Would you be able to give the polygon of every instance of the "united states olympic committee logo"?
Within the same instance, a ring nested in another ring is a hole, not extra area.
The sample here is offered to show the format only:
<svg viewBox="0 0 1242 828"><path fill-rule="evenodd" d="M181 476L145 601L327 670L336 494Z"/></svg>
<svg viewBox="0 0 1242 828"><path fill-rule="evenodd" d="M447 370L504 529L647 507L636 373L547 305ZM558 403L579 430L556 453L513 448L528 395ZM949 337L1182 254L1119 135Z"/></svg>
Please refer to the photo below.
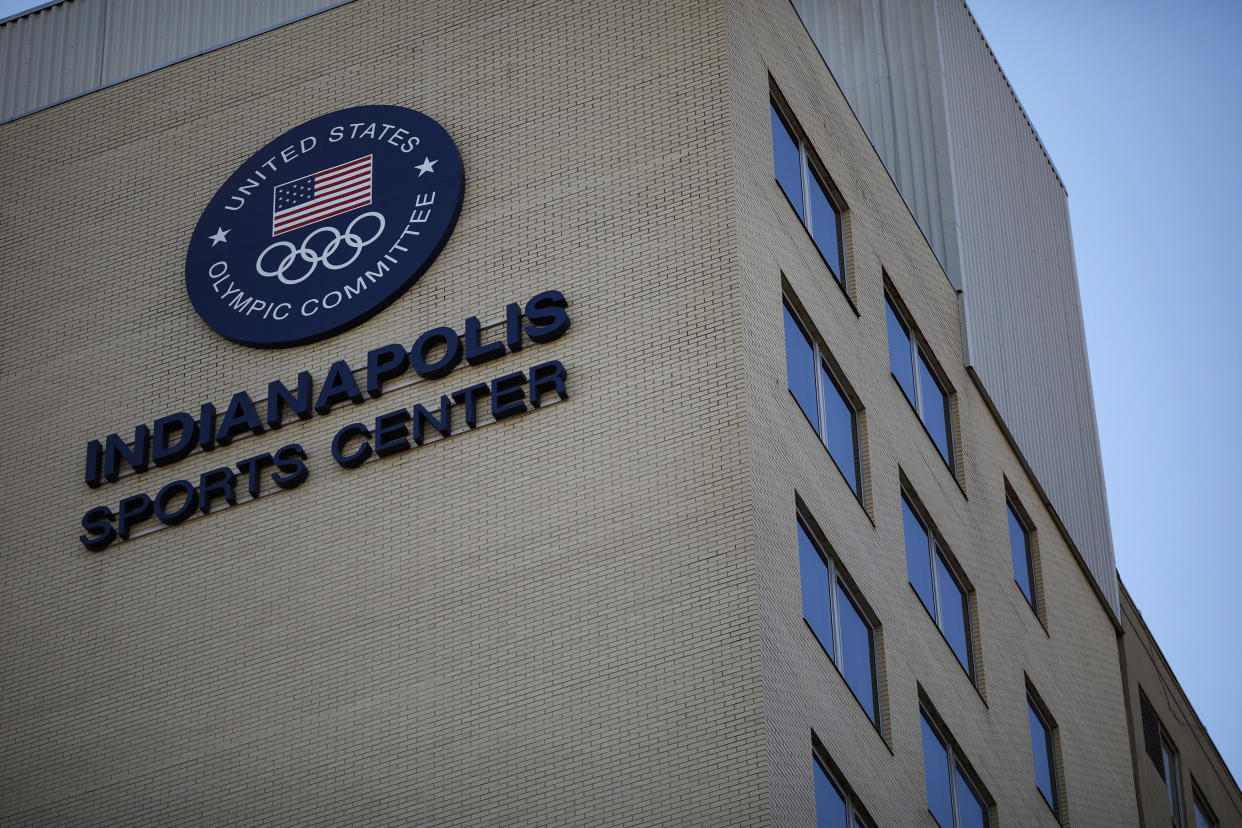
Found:
<svg viewBox="0 0 1242 828"><path fill-rule="evenodd" d="M416 111L396 106L373 105L349 108L318 117L279 136L241 165L217 192L193 231L186 259L186 285L193 306L208 325L234 342L259 347L281 347L307 343L341 332L373 316L402 295L432 263L450 236L460 211L464 187L463 163L450 136L436 121Z"/></svg>

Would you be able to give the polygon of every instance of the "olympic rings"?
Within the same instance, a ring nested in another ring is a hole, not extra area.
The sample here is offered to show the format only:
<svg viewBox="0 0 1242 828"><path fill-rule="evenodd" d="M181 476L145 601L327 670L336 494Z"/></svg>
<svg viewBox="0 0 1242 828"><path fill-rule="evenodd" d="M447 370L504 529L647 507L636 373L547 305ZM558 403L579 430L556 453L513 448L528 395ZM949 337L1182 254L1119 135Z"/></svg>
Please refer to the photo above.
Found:
<svg viewBox="0 0 1242 828"><path fill-rule="evenodd" d="M338 270L348 266L358 259L363 249L381 236L387 223L381 213L370 211L353 218L343 233L331 226L319 227L306 236L299 247L288 241L274 242L260 253L256 261L256 271L263 277L274 277L287 285L299 284L313 274L320 264L330 270ZM378 221L378 227L370 237L365 240L354 231L356 224L372 216ZM274 270L263 266L268 254L282 248L287 250ZM333 263L330 259L343 244L354 250L347 260ZM290 276L285 275L299 259L310 265L302 275ZM322 234L331 234L330 238L318 253L311 241Z"/></svg>

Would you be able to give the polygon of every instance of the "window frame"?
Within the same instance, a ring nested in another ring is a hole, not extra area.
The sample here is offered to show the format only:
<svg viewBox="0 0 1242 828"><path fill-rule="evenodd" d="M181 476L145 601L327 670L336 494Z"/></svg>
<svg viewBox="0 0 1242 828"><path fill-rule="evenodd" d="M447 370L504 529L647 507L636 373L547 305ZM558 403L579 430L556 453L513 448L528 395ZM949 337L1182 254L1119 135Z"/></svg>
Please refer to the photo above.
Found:
<svg viewBox="0 0 1242 828"><path fill-rule="evenodd" d="M813 736L812 760L812 783L816 822L818 825L820 804L814 790L814 775L817 769L823 772L829 782L846 803L846 825L850 828L855 828L860 825L864 828L874 828L874 824L865 808L851 787L846 782L834 763L830 760L817 738Z"/></svg>
<svg viewBox="0 0 1242 828"><path fill-rule="evenodd" d="M1033 527L1033 523L1006 481L1005 490L1006 514L1006 532L1010 547L1012 561L1013 552L1012 535L1009 531L1009 515L1012 514L1023 533L1027 573L1030 590L1029 599L1014 573L1014 582L1018 587L1025 601L1035 614L1041 625L1045 624L1045 605L1041 595L1042 585L1037 563L1036 531Z"/></svg>
<svg viewBox="0 0 1242 828"><path fill-rule="evenodd" d="M1045 802L1049 807L1059 823L1063 823L1064 805L1058 757L1058 729L1055 720L1049 712L1047 707L1031 685L1028 678L1026 695L1028 710L1028 723L1032 712L1043 730L1052 800L1050 802L1038 782L1038 775L1036 774L1036 788ZM1034 747L1035 732L1031 730L1033 763L1035 758Z"/></svg>
<svg viewBox="0 0 1242 828"><path fill-rule="evenodd" d="M772 83L769 96L771 112L775 114L793 141L798 155L801 206L796 205L776 176L775 161L775 141L773 141L773 178L811 239L812 243L852 307L854 302L850 297L851 279L848 273L845 233L846 225L844 201L828 173L826 167L815 152L787 102ZM813 182L817 185L834 212L837 266L832 263L815 236L815 220L810 186Z"/></svg>
<svg viewBox="0 0 1242 828"><path fill-rule="evenodd" d="M862 507L866 512L867 500L864 488L863 457L861 427L864 409L850 385L844 378L839 365L825 346L789 292L782 292L782 329L785 323L784 312L788 314L811 347L817 422L812 422L789 383L789 350L785 346L786 384L799 409L816 432L838 471ZM825 377L832 383L833 389L851 415L851 435L853 460L852 481L828 442L828 400L824 386Z"/></svg>
<svg viewBox="0 0 1242 828"><path fill-rule="evenodd" d="M909 549L905 550L907 555L907 571L908 581L915 592L920 604L925 609L953 653L956 661L962 668L972 683L978 688L979 665L975 650L974 618L975 606L974 591L951 552L941 539L912 490L904 484L901 489L901 498L923 530L928 540L928 550L934 611L926 605L913 582L909 578ZM937 559L943 561L946 570L962 593L964 604L964 628L969 666L963 665L944 629L944 617L940 586L936 566ZM906 541L902 515L903 547Z"/></svg>
<svg viewBox="0 0 1242 828"><path fill-rule="evenodd" d="M827 647L807 617L805 605L800 607L803 621L832 664L868 719L883 739L883 714L880 703L880 679L878 649L879 625L868 606L835 556L826 550L831 548L820 539L820 534L800 511L797 517L797 530L805 536L827 570L829 611L832 640ZM860 699L846 676L842 665L845 650L840 618L840 604L838 598L839 588L853 604L868 631L869 660L871 683L871 711ZM806 583L801 564L801 552L799 549L799 587Z"/></svg>
<svg viewBox="0 0 1242 828"><path fill-rule="evenodd" d="M958 790L958 781L963 782L982 807L985 819L984 828L993 828L992 801L984 786L974 773L955 741L927 704L920 702L919 709L921 721L925 723L939 741L946 755L951 809L954 824L940 828L960 828L962 821ZM939 821L931 810L931 803L926 801L927 809L936 824L941 825ZM925 765L924 769L925 801L928 797L928 791ZM920 727L920 739L924 736Z"/></svg>
<svg viewBox="0 0 1242 828"><path fill-rule="evenodd" d="M1166 774L1165 778L1171 817L1174 825L1180 828L1185 827L1183 800L1183 792L1181 776L1180 756L1164 728L1161 721L1160 730L1160 739Z"/></svg>
<svg viewBox="0 0 1242 828"><path fill-rule="evenodd" d="M1158 774L1166 784L1167 798L1173 825L1181 828L1185 827L1184 790L1181 777L1180 756L1162 721L1147 695L1140 685L1139 690L1139 706L1140 724L1144 739L1144 749ZM1155 754L1159 750L1159 759Z"/></svg>
<svg viewBox="0 0 1242 828"><path fill-rule="evenodd" d="M1200 828L1200 815L1205 819L1208 828L1219 828L1220 822L1215 812L1207 802L1206 798L1192 776L1192 800L1193 814L1195 822L1192 828Z"/></svg>
<svg viewBox="0 0 1242 828"><path fill-rule="evenodd" d="M890 373L913 410L954 479L958 479L958 469L956 459L956 445L957 427L953 402L956 393L932 351L924 342L918 327L914 324L911 316L886 278L884 289L885 302L910 344L911 381L915 397L911 399L900 379L892 373L890 352ZM944 411L946 452L942 452L928 424L926 415L922 375L920 371L920 362L925 364L944 401ZM886 313L886 343L888 319Z"/></svg>

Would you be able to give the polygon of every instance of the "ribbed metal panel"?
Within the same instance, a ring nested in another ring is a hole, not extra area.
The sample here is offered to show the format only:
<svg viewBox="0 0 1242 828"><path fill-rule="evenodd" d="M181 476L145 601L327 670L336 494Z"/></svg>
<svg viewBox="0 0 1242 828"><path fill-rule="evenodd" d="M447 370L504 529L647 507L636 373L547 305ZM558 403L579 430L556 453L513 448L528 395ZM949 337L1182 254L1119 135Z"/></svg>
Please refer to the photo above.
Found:
<svg viewBox="0 0 1242 828"><path fill-rule="evenodd" d="M101 63L101 39L103 3L71 0L0 25L0 121L70 96L97 85Z"/></svg>
<svg viewBox="0 0 1242 828"><path fill-rule="evenodd" d="M1119 597L1066 196L1059 177L963 1L956 0L792 0L796 8L955 287L962 291L966 363L976 372L1114 612L1119 618Z"/></svg>
<svg viewBox="0 0 1242 828"><path fill-rule="evenodd" d="M107 4L107 34L103 68L103 82L108 83L138 74L217 45L269 28L336 4L331 0L213 0L209 4L196 0L88 0Z"/></svg>
<svg viewBox="0 0 1242 828"><path fill-rule="evenodd" d="M960 288L960 266L952 200L953 192L934 6L928 2L887 4L873 0L794 0L794 5L864 127L954 286Z"/></svg>
<svg viewBox="0 0 1242 828"><path fill-rule="evenodd" d="M1105 595L1119 616L1119 593L1066 194L1060 180L968 10L960 0L939 0L947 108L962 258L962 275L969 359Z"/></svg>
<svg viewBox="0 0 1242 828"><path fill-rule="evenodd" d="M339 4L343 0L210 0L69 0L0 25L0 120L10 119L282 24Z"/></svg>

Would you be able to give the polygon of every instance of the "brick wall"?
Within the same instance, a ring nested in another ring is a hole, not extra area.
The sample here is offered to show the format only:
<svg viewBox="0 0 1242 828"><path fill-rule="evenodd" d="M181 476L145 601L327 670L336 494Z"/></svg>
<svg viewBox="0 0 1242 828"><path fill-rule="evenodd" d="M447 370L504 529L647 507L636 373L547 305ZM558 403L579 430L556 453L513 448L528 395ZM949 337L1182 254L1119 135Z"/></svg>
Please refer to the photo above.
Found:
<svg viewBox="0 0 1242 828"><path fill-rule="evenodd" d="M1055 826L1056 821L1035 787L1026 702L1028 678L1057 720L1066 794L1063 824L1130 826L1136 822L1115 629L963 365L956 294L793 10L787 5L740 1L729 8L730 82L737 177L741 301L746 319L747 406L770 788L773 825L813 825L812 733L878 825L935 825L926 805L919 716L920 693L930 702L995 803L993 818L1001 825ZM879 620L882 732L873 727L802 618L795 517L798 499ZM786 388L781 301L784 281L862 402L865 431L861 440L867 506L860 505ZM773 177L769 113L770 84L781 92L844 201L851 287L842 292ZM899 476L904 475L972 585L977 686L973 684L906 579ZM884 300L886 274L954 389L956 480L889 371ZM1013 578L1005 510L1005 480L1034 519L1048 627L1033 612Z"/></svg>
<svg viewBox="0 0 1242 828"><path fill-rule="evenodd" d="M1133 825L1136 815L1115 629L963 367L956 296L793 11L787 4L459 4L362 0L1 126L0 345L4 546L0 702L0 820L7 824L812 825L812 732L878 825L927 825L918 717L921 690L980 776L1002 825L1054 825L1032 779L1024 690L1028 678L1059 724L1068 825ZM460 222L445 251L415 287L372 321L321 343L277 352L227 343L198 320L185 295L182 264L188 236L209 197L239 163L280 132L327 111L367 103L404 104L439 120L459 144L468 178ZM81 482L85 443L244 390L259 398L273 379L288 381L435 327L500 316L505 305L553 287L566 293L574 326L564 338L321 416L92 490ZM339 428L552 358L569 370L569 400L349 471L332 462L327 446ZM306 484L88 554L76 540L85 510L295 441L307 448ZM874 729L802 620L794 520L799 499L879 621L882 729ZM863 403L863 507L854 497L787 392L780 313L784 280ZM768 76L784 95L847 205L848 298L836 285L772 179ZM972 584L979 683L973 686L906 581L898 475L904 473ZM889 373L882 300L886 273L955 389L956 481ZM1036 524L1047 629L1012 580L1004 511L1005 480Z"/></svg>
<svg viewBox="0 0 1242 828"><path fill-rule="evenodd" d="M3 761L0 820L7 824L706 825L763 824L766 793L742 372L723 9L708 4L474 4L362 0L0 127L3 394L4 564L0 643ZM277 352L227 343L198 320L185 295L183 265L188 236L209 198L238 164L280 132L327 111L365 103L403 104L439 120L459 144L468 178L462 215L446 250L413 290L370 322L321 343ZM574 326L563 339L323 416L91 490L82 483L85 443L244 390L261 397L269 381L364 358L368 350L476 315L485 320L549 287L565 292ZM571 397L559 404L346 472L327 450L338 428L551 358L564 362ZM85 510L295 441L306 447L310 477L304 486L88 554L77 541Z"/></svg>

